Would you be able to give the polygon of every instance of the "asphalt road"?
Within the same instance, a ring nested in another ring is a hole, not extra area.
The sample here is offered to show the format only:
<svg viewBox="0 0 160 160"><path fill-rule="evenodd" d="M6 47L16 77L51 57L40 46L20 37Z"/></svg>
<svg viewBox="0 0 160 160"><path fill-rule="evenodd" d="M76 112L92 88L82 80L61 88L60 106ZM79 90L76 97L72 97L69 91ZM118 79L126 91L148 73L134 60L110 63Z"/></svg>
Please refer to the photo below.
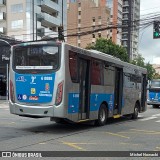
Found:
<svg viewBox="0 0 160 160"><path fill-rule="evenodd" d="M8 103L0 103L0 151L156 151L160 151L160 108L154 109L150 106L148 106L148 110L144 113L139 114L139 118L136 120L132 120L129 118L124 117L117 119L109 119L108 124L104 126L100 127L96 127L92 124L57 124L53 122L50 122L48 118L40 119L32 119L9 114Z"/></svg>

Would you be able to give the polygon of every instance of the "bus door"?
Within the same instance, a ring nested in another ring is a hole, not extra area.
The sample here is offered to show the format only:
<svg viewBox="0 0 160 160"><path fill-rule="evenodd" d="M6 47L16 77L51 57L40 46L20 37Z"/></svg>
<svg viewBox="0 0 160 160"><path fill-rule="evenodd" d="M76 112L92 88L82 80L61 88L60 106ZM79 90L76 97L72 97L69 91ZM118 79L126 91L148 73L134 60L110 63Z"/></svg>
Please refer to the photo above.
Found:
<svg viewBox="0 0 160 160"><path fill-rule="evenodd" d="M90 104L88 103L90 103L89 99L90 95L90 61L85 59L80 58L79 61L79 92L80 90L79 99L79 120L88 119L89 119L89 110L90 110L89 108Z"/></svg>
<svg viewBox="0 0 160 160"><path fill-rule="evenodd" d="M119 114L121 114L122 104L123 87L123 69L121 68L115 68L115 83L114 98L114 115Z"/></svg>
<svg viewBox="0 0 160 160"><path fill-rule="evenodd" d="M145 106L146 100L147 89L146 86L147 88L147 83L146 76L144 73L142 76L142 84L141 91L142 89L141 96L141 105L142 111L145 111L146 109L146 104Z"/></svg>

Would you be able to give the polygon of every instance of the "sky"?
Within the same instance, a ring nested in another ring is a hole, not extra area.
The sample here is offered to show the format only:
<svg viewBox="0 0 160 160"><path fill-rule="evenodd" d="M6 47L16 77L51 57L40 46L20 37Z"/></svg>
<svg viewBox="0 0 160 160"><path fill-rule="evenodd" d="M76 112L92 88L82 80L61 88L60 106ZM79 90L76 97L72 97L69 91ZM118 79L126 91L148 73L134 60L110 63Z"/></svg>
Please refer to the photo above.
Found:
<svg viewBox="0 0 160 160"><path fill-rule="evenodd" d="M139 40L139 53L145 58L145 62L150 62L152 64L160 64L160 39L153 39L153 25L150 26L145 29L141 29L140 31ZM140 15L142 19L143 17L143 15L153 13L156 15L158 11L160 15L160 0L140 0ZM160 18L159 19L160 21Z"/></svg>

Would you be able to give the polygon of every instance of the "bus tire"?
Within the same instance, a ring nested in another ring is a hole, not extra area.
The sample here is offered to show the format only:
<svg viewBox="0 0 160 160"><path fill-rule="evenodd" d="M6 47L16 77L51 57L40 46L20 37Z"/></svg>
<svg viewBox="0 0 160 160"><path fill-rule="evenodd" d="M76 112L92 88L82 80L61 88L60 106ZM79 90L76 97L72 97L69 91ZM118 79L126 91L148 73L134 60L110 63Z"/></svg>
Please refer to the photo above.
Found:
<svg viewBox="0 0 160 160"><path fill-rule="evenodd" d="M159 105L153 105L153 108L159 108Z"/></svg>
<svg viewBox="0 0 160 160"><path fill-rule="evenodd" d="M105 104L101 104L100 109L99 107L98 118L95 122L95 125L98 126L102 126L106 124L107 118L107 109Z"/></svg>
<svg viewBox="0 0 160 160"><path fill-rule="evenodd" d="M132 119L137 119L138 117L139 108L139 104L137 103L136 102L134 109L134 113L132 115Z"/></svg>
<svg viewBox="0 0 160 160"><path fill-rule="evenodd" d="M64 124L65 122L66 121L62 118L55 118L54 121L55 123L60 124Z"/></svg>

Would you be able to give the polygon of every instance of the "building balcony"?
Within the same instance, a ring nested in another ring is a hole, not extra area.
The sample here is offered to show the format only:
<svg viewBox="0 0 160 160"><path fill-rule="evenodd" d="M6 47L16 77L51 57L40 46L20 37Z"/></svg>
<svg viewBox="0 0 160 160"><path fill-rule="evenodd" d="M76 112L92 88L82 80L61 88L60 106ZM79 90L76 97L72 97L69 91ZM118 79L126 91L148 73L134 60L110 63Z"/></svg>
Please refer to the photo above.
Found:
<svg viewBox="0 0 160 160"><path fill-rule="evenodd" d="M122 17L122 20L128 20L128 17Z"/></svg>
<svg viewBox="0 0 160 160"><path fill-rule="evenodd" d="M122 36L122 40L127 41L128 39L128 37L127 36L123 37L125 36Z"/></svg>
<svg viewBox="0 0 160 160"><path fill-rule="evenodd" d="M0 12L0 21L2 21L6 20L6 13L4 12Z"/></svg>
<svg viewBox="0 0 160 160"><path fill-rule="evenodd" d="M6 0L0 0L0 6L5 6L6 4Z"/></svg>
<svg viewBox="0 0 160 160"><path fill-rule="evenodd" d="M129 10L127 9L123 9L123 13L129 13Z"/></svg>
<svg viewBox="0 0 160 160"><path fill-rule="evenodd" d="M0 27L0 34L6 34L6 28L4 27Z"/></svg>
<svg viewBox="0 0 160 160"><path fill-rule="evenodd" d="M126 0L123 4L123 7L129 6L128 0L127 2Z"/></svg>
<svg viewBox="0 0 160 160"><path fill-rule="evenodd" d="M56 27L60 26L61 22L61 20L52 16L48 14L44 13L42 16L41 22L42 26L44 26L50 28Z"/></svg>
<svg viewBox="0 0 160 160"><path fill-rule="evenodd" d="M41 0L37 0L38 6L42 7L41 8L41 11L52 15L56 17L58 15L58 11L62 10L60 9L62 8L58 5L57 1L47 0L43 1Z"/></svg>

